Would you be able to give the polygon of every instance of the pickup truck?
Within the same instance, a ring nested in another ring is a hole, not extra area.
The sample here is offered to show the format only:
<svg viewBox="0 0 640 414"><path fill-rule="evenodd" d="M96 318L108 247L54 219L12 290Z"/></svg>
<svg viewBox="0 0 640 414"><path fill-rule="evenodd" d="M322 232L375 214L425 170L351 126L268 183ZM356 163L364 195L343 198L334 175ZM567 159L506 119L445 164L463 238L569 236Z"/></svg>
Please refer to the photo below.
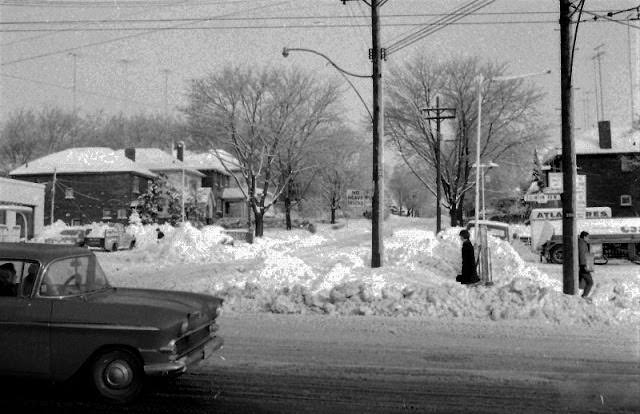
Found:
<svg viewBox="0 0 640 414"><path fill-rule="evenodd" d="M118 223L110 223L106 225L88 227L86 231L85 242L85 246L92 248L98 248L114 252L121 249L134 249L136 242L135 236L127 233L123 225Z"/></svg>

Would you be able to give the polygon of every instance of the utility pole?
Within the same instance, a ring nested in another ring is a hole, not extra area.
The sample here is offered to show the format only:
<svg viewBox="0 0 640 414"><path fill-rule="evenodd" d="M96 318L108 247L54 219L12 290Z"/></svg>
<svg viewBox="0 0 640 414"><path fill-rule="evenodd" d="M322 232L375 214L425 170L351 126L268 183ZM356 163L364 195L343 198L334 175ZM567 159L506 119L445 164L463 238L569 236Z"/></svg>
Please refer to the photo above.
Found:
<svg viewBox="0 0 640 414"><path fill-rule="evenodd" d="M628 57L629 86L630 96L630 126L633 130L634 121L635 105L634 93L635 94L634 86L633 81L632 58L632 45L630 27L631 27L630 20L630 14L627 18L627 35Z"/></svg>
<svg viewBox="0 0 640 414"><path fill-rule="evenodd" d="M55 194L57 174L57 170L58 169L54 168L52 183L51 196L50 218L50 224L53 225L54 221L54 216L55 198Z"/></svg>
<svg viewBox="0 0 640 414"><path fill-rule="evenodd" d="M380 47L380 41L379 10L380 0L371 0L372 48L369 53L372 63L373 105L373 126L373 184L372 207L372 247L371 268L377 268L383 266L383 254L384 250L382 230L384 193L383 168L384 155L382 141L384 134L383 101L382 68L382 62L386 57L386 51Z"/></svg>
<svg viewBox="0 0 640 414"><path fill-rule="evenodd" d="M73 56L73 88L72 86L73 94L73 112L75 115L77 108L77 58L78 54L74 52L70 52L69 55Z"/></svg>
<svg viewBox="0 0 640 414"><path fill-rule="evenodd" d="M561 84L561 128L563 184L562 205L563 262L563 293L573 295L577 294L578 280L577 246L576 209L576 199L575 195L576 181L576 162L575 145L573 136L572 89L572 57L571 52L573 37L571 30L571 0L560 0L560 42Z"/></svg>
<svg viewBox="0 0 640 414"><path fill-rule="evenodd" d="M441 229L441 171L440 152L441 140L440 125L442 119L450 119L455 118L455 108L441 108L439 102L439 96L436 96L436 108L424 108L428 114L426 118L428 120L434 119L436 122L436 144L435 148L436 168L436 234L440 233Z"/></svg>
<svg viewBox="0 0 640 414"><path fill-rule="evenodd" d="M601 47L604 47L604 44L600 44L594 48L595 54L592 58L594 61L594 72L595 70L595 65L597 65L597 74L598 82L597 86L599 90L600 94L599 99L599 104L600 112L598 121L602 121L605 120L604 102L603 93L602 83L601 62L601 57L604 56L605 52L600 50ZM596 99L598 98L596 95Z"/></svg>

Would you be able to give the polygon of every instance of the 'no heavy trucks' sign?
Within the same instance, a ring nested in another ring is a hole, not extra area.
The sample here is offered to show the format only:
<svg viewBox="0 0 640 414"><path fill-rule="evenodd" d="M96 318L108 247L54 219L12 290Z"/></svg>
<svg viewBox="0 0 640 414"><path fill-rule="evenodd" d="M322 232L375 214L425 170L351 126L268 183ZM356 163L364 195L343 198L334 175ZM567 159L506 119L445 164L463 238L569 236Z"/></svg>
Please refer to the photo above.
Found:
<svg viewBox="0 0 640 414"><path fill-rule="evenodd" d="M367 206L371 204L371 192L367 190L348 189L346 192L347 202L348 207L363 207Z"/></svg>

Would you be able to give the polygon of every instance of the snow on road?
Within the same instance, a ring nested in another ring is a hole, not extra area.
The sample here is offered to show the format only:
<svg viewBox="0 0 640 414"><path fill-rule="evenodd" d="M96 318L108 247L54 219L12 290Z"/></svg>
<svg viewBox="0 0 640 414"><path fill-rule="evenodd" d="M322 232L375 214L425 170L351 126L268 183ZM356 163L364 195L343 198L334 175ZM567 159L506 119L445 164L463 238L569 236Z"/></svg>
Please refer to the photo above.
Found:
<svg viewBox="0 0 640 414"><path fill-rule="evenodd" d="M375 270L369 267L371 223L366 220L351 220L345 225L318 224L315 235L304 230L267 229L264 236L251 244L236 241L232 246L220 227L209 226L199 230L189 225L177 228L161 226L166 236L158 243L154 226L131 225L129 230L137 235L137 247L132 251L100 254L100 259L114 285L185 290L215 294L225 297L226 308L233 311L260 311L280 313L308 313L374 315L442 318L472 318L490 320L522 320L528 323L599 324L636 323L640 320L640 266L630 264L618 265L613 275L608 275L609 266L598 267L591 301L562 294L561 265L544 265L524 260L509 243L496 239L490 241L494 286L465 287L454 281L461 267L459 229L448 229L436 237L433 232L424 229L430 226L429 220L392 216L385 224L385 265Z"/></svg>

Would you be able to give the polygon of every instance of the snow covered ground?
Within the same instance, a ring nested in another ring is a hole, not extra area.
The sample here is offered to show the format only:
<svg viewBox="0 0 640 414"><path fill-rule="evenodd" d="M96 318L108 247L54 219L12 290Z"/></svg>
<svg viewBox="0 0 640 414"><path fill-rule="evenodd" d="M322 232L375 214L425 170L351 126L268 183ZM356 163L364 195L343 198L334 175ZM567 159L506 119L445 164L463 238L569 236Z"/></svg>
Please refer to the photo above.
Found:
<svg viewBox="0 0 640 414"><path fill-rule="evenodd" d="M457 228L448 229L438 237L426 228L434 228L432 220L391 216L384 224L385 265L378 269L370 269L371 222L364 219L349 220L338 225L318 224L314 234L304 230L266 229L264 238L259 238L252 244L237 241L232 246L220 227L210 226L199 230L187 224L183 227L160 226L167 236L158 243L154 226L131 225L128 230L138 236L135 250L99 254L100 260L114 285L183 290L215 294L225 298L225 309L238 312L311 313L350 315L376 315L447 319L521 320L525 323L598 324L633 324L640 321L640 266L626 262L597 267L591 301L561 293L561 266L537 263L537 255L529 253L524 245L513 246L496 238L491 240L493 279L496 285L469 287L455 283L455 277L460 271L460 245Z"/></svg>

